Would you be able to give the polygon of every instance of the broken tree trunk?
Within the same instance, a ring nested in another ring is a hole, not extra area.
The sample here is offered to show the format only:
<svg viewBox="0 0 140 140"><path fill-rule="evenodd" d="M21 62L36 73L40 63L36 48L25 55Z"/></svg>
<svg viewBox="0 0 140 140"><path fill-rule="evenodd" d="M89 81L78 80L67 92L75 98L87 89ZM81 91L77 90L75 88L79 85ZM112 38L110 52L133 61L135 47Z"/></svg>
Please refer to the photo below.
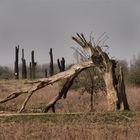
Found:
<svg viewBox="0 0 140 140"><path fill-rule="evenodd" d="M22 63L22 79L26 79L27 78L27 74L26 61L24 57L24 49L22 49L22 59L21 57Z"/></svg>
<svg viewBox="0 0 140 140"><path fill-rule="evenodd" d="M44 70L45 74L45 78L49 77L48 76L48 73L47 68Z"/></svg>
<svg viewBox="0 0 140 140"><path fill-rule="evenodd" d="M60 60L58 58L57 60L58 67L60 71L61 72L65 71L65 60L63 56L60 63Z"/></svg>
<svg viewBox="0 0 140 140"><path fill-rule="evenodd" d="M30 61L29 66L29 76L31 80L32 78L32 65Z"/></svg>
<svg viewBox="0 0 140 140"><path fill-rule="evenodd" d="M59 59L57 59L57 64L60 71L61 73L62 71L61 64Z"/></svg>
<svg viewBox="0 0 140 140"><path fill-rule="evenodd" d="M32 51L31 54L31 67L32 75L32 79L35 79L36 77L36 66L37 62L35 62L34 55L34 51Z"/></svg>
<svg viewBox="0 0 140 140"><path fill-rule="evenodd" d="M125 87L124 80L123 69L120 65L120 69L118 79L118 83L117 87L118 91L118 109L130 110L129 107L129 105L127 99ZM123 107L122 105L123 103Z"/></svg>
<svg viewBox="0 0 140 140"><path fill-rule="evenodd" d="M50 59L50 63L49 72L50 76L54 75L54 71L53 60L53 55L52 48L50 48L50 53L49 51Z"/></svg>
<svg viewBox="0 0 140 140"><path fill-rule="evenodd" d="M18 66L19 60L19 46L15 47L15 62L14 71L15 79L19 79L19 64Z"/></svg>
<svg viewBox="0 0 140 140"><path fill-rule="evenodd" d="M117 95L120 94L117 90L116 75L115 70L116 66L116 61L109 58L109 57L106 52L103 51L99 45L99 43L97 43L97 46L94 42L92 45L91 39L88 43L86 40L83 34L77 34L77 36L76 37L72 37L72 39L78 43L90 56L93 62L100 70L102 72L103 78L105 82L107 95L108 105L108 110L112 111L116 109L117 107L118 100L119 100Z"/></svg>
<svg viewBox="0 0 140 140"><path fill-rule="evenodd" d="M118 100L117 95L117 90L116 92L114 85L113 87L113 82L112 78L113 80L112 72L110 71L105 73L104 72L103 78L105 82L106 88L107 98L108 106L108 110L111 111L115 110L117 108L116 105Z"/></svg>

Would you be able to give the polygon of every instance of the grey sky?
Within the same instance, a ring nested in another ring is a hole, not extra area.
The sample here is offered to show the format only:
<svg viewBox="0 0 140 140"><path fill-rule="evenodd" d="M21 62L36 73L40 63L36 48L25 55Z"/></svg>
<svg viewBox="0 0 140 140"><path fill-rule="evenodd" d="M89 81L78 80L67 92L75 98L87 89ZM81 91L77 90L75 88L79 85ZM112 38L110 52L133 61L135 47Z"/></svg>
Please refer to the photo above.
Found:
<svg viewBox="0 0 140 140"><path fill-rule="evenodd" d="M83 32L88 37L92 31L95 36L95 40L99 36L105 31L110 38L106 43L110 46L110 55L117 58L130 60L134 54L139 54L140 50L140 0L0 0L0 65L4 65L13 64L14 58L14 48L16 45L20 45L20 47L25 49L26 53L25 56L28 62L30 61L30 54L31 50L35 50L36 59L38 63L44 63L49 62L49 57L48 53L51 46L55 55L55 60L63 56L66 58L67 63L73 62L75 58L72 58L73 54L72 46L76 46L78 45L71 40L71 36L78 32Z"/></svg>

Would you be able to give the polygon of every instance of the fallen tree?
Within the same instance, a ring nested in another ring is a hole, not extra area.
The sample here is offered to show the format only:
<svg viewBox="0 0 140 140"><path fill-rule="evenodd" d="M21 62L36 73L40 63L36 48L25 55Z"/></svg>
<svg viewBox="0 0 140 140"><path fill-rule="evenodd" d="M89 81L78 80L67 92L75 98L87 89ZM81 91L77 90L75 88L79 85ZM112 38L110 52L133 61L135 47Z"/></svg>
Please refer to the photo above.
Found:
<svg viewBox="0 0 140 140"><path fill-rule="evenodd" d="M22 112L26 106L26 105L33 94L36 91L44 87L64 79L66 79L66 81L57 96L55 97L44 107L43 112L48 112L50 108L54 113L55 111L55 106L56 102L62 98L66 98L67 97L67 93L69 89L72 85L75 79L82 71L91 67L97 67L101 73L105 82L106 88L106 93L108 104L108 110L111 110L120 109L121 104L123 103L123 106L125 110L129 110L129 106L127 100L125 92L124 81L118 79L123 79L121 78L117 79L117 77L115 71L116 66L117 62L114 60L110 59L107 53L103 51L99 44L93 44L91 41L87 42L83 34L77 34L77 36L71 38L75 41L88 53L90 57L89 60L80 64L77 64L73 66L69 69L65 71L49 77L48 78L44 78L33 81L27 81L26 84L31 84L30 88L26 89L22 89L11 94L4 98L5 99L0 100L0 104L11 100L23 94L27 94L27 96L22 105L19 111L20 112ZM124 83L120 84L120 81ZM118 95L122 94L121 95L121 96ZM122 76L121 74L120 77Z"/></svg>

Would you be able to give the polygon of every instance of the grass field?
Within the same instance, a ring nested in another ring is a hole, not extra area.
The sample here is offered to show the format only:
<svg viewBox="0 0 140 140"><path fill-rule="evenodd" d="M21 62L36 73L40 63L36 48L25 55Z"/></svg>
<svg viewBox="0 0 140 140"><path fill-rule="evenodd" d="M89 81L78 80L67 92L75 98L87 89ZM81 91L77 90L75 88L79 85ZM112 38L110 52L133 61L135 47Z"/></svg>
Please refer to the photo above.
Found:
<svg viewBox="0 0 140 140"><path fill-rule="evenodd" d="M100 113L86 113L60 114L34 115L2 116L0 118L0 139L5 140L49 140L47 139L56 140L90 140L94 139L101 140L126 140L124 139L131 140L139 140L140 136L140 113L138 112L120 112L116 113L110 112L102 113L104 112Z"/></svg>
<svg viewBox="0 0 140 140"><path fill-rule="evenodd" d="M43 114L34 114L26 115L25 113L35 112L39 112L44 105L49 102L49 100L55 96L58 92L57 86L53 87L52 85L47 88L42 89L36 92L28 103L24 114L13 115L3 116L2 113L15 113L20 107L26 96L24 95L6 103L0 105L0 140L135 140L139 140L140 138L140 93L140 88L136 87L127 87L127 95L131 110L132 111L126 112L106 112L107 106L105 96L101 94L97 97L95 107L95 113L89 113L90 109L90 105L89 101L90 97L87 93L83 93L82 95L75 91L71 90L68 94L68 98L65 100L63 99L58 102L56 108L56 114L52 114L50 113L45 115ZM23 85L23 81L0 81L0 99L1 99L16 89L20 89Z"/></svg>

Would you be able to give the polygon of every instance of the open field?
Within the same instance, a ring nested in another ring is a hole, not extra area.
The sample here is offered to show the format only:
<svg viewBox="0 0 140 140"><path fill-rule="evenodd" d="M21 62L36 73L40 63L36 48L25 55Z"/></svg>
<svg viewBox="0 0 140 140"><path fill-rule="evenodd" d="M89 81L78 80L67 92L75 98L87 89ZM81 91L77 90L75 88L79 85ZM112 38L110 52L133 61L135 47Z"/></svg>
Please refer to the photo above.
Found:
<svg viewBox="0 0 140 140"><path fill-rule="evenodd" d="M30 115L6 116L0 117L0 139L5 140L49 140L55 140L53 139L60 140L114 140L126 140L124 139L131 140L139 140L140 136L140 113L132 112L121 112L119 113L108 112L104 113L100 113L88 114L83 113L79 114L51 114L43 115Z"/></svg>
<svg viewBox="0 0 140 140"><path fill-rule="evenodd" d="M49 114L45 115L43 114L39 114L35 115L35 114L26 115L25 113L36 112L40 112L42 107L52 98L58 93L58 88L56 84L54 87L52 86L40 90L35 93L27 105L24 115L17 114L19 115L2 116L3 113L14 113L20 108L21 104L25 98L25 95L22 95L21 97L0 105L0 113L1 111L0 120L0 140L46 140L92 140L126 140L124 139L131 140L140 140L140 112L139 114L140 108L140 88L134 87L127 87L127 94L130 107L132 111L128 112L107 112L106 110L107 106L105 96L101 94L96 100L95 109L96 113L89 113L90 109L90 105L89 101L90 97L88 94L84 93L82 95L75 91L71 90L68 94L68 98L64 100L64 99L60 100L57 104L56 109L56 114ZM22 87L24 81L0 81L0 99L1 99L13 91ZM28 89L28 85L26 85Z"/></svg>

